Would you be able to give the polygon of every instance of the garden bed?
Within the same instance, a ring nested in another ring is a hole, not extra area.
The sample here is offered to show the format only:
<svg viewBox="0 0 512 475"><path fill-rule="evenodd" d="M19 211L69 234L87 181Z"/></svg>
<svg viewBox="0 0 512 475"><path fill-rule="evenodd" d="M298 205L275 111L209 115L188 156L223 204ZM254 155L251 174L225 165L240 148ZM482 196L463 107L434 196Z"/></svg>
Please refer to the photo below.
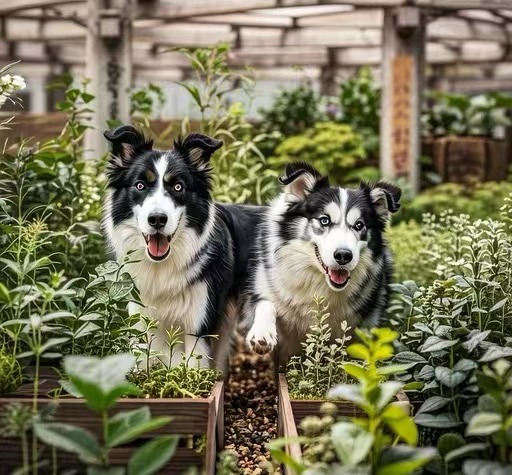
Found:
<svg viewBox="0 0 512 475"><path fill-rule="evenodd" d="M152 432L129 446L118 447L111 451L110 461L112 465L126 465L135 447L139 446L146 440L157 434L178 435L183 436L173 457L159 474L180 474L191 467L202 467L204 472L209 475L214 473L217 450L224 446L224 382L219 380L214 386L210 395L206 398L159 399L153 398L140 399L128 398L119 400L111 413L133 410L143 406L148 406L152 416L169 416L173 419L168 425ZM66 395L53 398L49 394L57 388L59 377L55 370L46 367L42 372L39 390L38 404L39 410L54 404L53 421L72 424L88 430L98 436L101 432L101 419L90 412L83 400ZM16 468L21 467L21 444L20 439L0 438L0 452L1 456L0 475L9 474ZM32 393L32 384L25 384L14 393L0 398L0 413L7 404L18 403L30 406L33 404ZM83 468L83 464L72 454L58 451L58 466L64 466L68 469ZM193 441L191 436L206 437L205 448L201 453L192 447ZM51 459L51 451L47 450L48 458Z"/></svg>
<svg viewBox="0 0 512 475"><path fill-rule="evenodd" d="M325 400L305 399L298 400L290 398L287 380L285 374L279 372L278 379L278 436L288 438L297 438L299 434L297 428L305 417L312 416L321 416L320 409ZM364 413L350 402L341 400L337 401L332 401L337 407L337 417L347 417L364 416ZM302 459L302 451L300 443L292 441L285 446L285 451L296 460ZM397 395L397 400L404 402L409 400L405 392L401 391ZM289 469L285 469L285 473L293 474Z"/></svg>

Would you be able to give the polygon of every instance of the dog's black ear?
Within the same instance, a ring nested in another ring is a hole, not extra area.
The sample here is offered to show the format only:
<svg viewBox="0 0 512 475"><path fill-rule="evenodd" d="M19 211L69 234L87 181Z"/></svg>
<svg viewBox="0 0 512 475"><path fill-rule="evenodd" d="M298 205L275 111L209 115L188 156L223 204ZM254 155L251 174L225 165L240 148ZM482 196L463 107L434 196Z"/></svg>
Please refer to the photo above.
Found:
<svg viewBox="0 0 512 475"><path fill-rule="evenodd" d="M153 145L153 141L146 140L142 133L130 125L121 125L112 130L108 130L104 132L104 136L112 145L111 152L113 159L119 165L124 167L136 156L137 152L144 150L151 150Z"/></svg>
<svg viewBox="0 0 512 475"><path fill-rule="evenodd" d="M285 200L289 202L294 202L301 201L306 198L307 195L316 190L329 185L328 177L324 176L311 165L305 162L292 162L286 166L285 173L278 181L284 186Z"/></svg>
<svg viewBox="0 0 512 475"><path fill-rule="evenodd" d="M223 142L199 133L191 133L182 141L178 140L174 142L175 149L180 152L183 156L189 160L192 165L201 170L207 168L211 157L215 151L219 149L223 144Z"/></svg>
<svg viewBox="0 0 512 475"><path fill-rule="evenodd" d="M400 207L401 189L397 186L390 183L380 181L373 184L362 184L361 186L369 189L370 197L379 217L380 217L386 221L389 220L390 213L396 213Z"/></svg>

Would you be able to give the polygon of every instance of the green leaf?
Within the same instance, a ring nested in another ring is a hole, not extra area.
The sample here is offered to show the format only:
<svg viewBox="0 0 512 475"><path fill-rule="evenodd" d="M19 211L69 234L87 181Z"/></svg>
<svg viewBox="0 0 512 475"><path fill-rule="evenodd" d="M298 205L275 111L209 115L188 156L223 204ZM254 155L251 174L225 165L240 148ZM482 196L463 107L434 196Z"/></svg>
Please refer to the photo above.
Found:
<svg viewBox="0 0 512 475"><path fill-rule="evenodd" d="M504 466L498 462L485 460L465 460L463 466L463 475L512 475L512 466L508 465Z"/></svg>
<svg viewBox="0 0 512 475"><path fill-rule="evenodd" d="M485 412L481 412L474 415L471 419L466 429L466 435L485 436L493 434L501 430L502 426L502 419L500 414L496 413Z"/></svg>
<svg viewBox="0 0 512 475"><path fill-rule="evenodd" d="M496 345L488 348L484 355L478 360L481 362L489 362L494 361L501 358L508 358L512 357L512 347L501 347Z"/></svg>
<svg viewBox="0 0 512 475"><path fill-rule="evenodd" d="M378 411L382 410L396 395L404 385L403 383L396 381L387 381L382 383L378 386L380 390L379 396L376 405Z"/></svg>
<svg viewBox="0 0 512 475"><path fill-rule="evenodd" d="M77 454L84 463L101 463L101 450L93 435L89 432L73 425L61 423L36 423L34 426L34 431L37 437L44 443L65 451Z"/></svg>
<svg viewBox="0 0 512 475"><path fill-rule="evenodd" d="M358 405L364 404L365 400L360 387L352 384L341 384L335 386L328 391L327 396L328 399L342 399L350 401Z"/></svg>
<svg viewBox="0 0 512 475"><path fill-rule="evenodd" d="M451 451L445 456L445 462L448 463L452 462L452 461L466 456L473 455L475 452L487 450L488 445L484 443L471 443L462 446Z"/></svg>
<svg viewBox="0 0 512 475"><path fill-rule="evenodd" d="M356 359L360 359L366 361L370 360L370 354L368 348L364 345L360 343L354 343L347 348L347 352L349 356Z"/></svg>
<svg viewBox="0 0 512 475"><path fill-rule="evenodd" d="M367 458L374 442L374 436L362 428L350 422L338 422L331 427L331 441L338 457L344 465L354 466L359 464Z"/></svg>
<svg viewBox="0 0 512 475"><path fill-rule="evenodd" d="M422 413L433 412L438 410L450 403L451 399L446 397L438 396L433 396L424 401L424 402L421 406L416 413L416 415Z"/></svg>
<svg viewBox="0 0 512 475"><path fill-rule="evenodd" d="M448 340L442 339L437 336L430 336L421 347L421 352L434 352L443 350L454 346L458 343L459 339L452 340Z"/></svg>
<svg viewBox="0 0 512 475"><path fill-rule="evenodd" d="M149 409L146 405L135 410L120 412L110 418L107 428L107 433L106 444L111 447L119 444L118 439L123 437L126 430L133 426L149 421L151 418L151 414Z"/></svg>
<svg viewBox="0 0 512 475"><path fill-rule="evenodd" d="M342 366L345 372L349 375L353 377L361 382L364 382L368 380L368 373L366 369L360 365L353 363L347 363Z"/></svg>
<svg viewBox="0 0 512 475"><path fill-rule="evenodd" d="M409 363L405 364L393 364L380 367L377 370L379 375L382 376L387 376L406 372L407 371L419 363Z"/></svg>
<svg viewBox="0 0 512 475"><path fill-rule="evenodd" d="M496 303L489 311L489 314L493 313L503 308L507 302L507 300L509 299L505 298Z"/></svg>
<svg viewBox="0 0 512 475"><path fill-rule="evenodd" d="M475 361L467 359L462 359L457 362L453 368L454 371L458 371L467 372L472 371L478 367L477 363Z"/></svg>
<svg viewBox="0 0 512 475"><path fill-rule="evenodd" d="M379 460L376 475L409 475L415 472L430 461L436 454L435 449L429 448L414 448L400 445L388 448L384 450Z"/></svg>
<svg viewBox="0 0 512 475"><path fill-rule="evenodd" d="M391 404L387 406L382 415L383 420L393 432L409 445L417 446L418 441L418 431L414 420L409 416L408 411L409 407L404 408L399 404Z"/></svg>
<svg viewBox="0 0 512 475"><path fill-rule="evenodd" d="M0 302L4 302L8 304L12 303L11 302L11 299L9 291L6 286L2 283L0 283Z"/></svg>
<svg viewBox="0 0 512 475"><path fill-rule="evenodd" d="M443 433L439 439L437 445L437 449L442 459L444 459L448 453L466 445L466 440L458 433Z"/></svg>
<svg viewBox="0 0 512 475"><path fill-rule="evenodd" d="M454 428L462 425L462 422L458 421L455 415L450 413L444 413L437 415L426 413L422 413L417 415L414 419L417 424L426 427L439 428L443 429L448 428Z"/></svg>
<svg viewBox="0 0 512 475"><path fill-rule="evenodd" d="M394 360L397 363L403 364L412 363L427 363L427 360L421 355L417 353L409 351L403 351L395 355Z"/></svg>
<svg viewBox="0 0 512 475"><path fill-rule="evenodd" d="M457 371L451 369L446 367L439 366L435 368L435 375L437 380L446 386L450 388L454 388L465 380L467 376L467 374L463 372Z"/></svg>
<svg viewBox="0 0 512 475"><path fill-rule="evenodd" d="M178 443L178 438L174 436L163 436L154 439L146 443L134 452L129 461L128 466L128 475L151 475L156 473L164 467L174 454Z"/></svg>
<svg viewBox="0 0 512 475"><path fill-rule="evenodd" d="M134 425L128 425L128 420L117 419L117 425L113 427L114 432L111 436L109 433L109 438L108 445L112 447L128 443L138 438L144 434L158 429L168 424L172 419L171 417L163 416L153 418L145 421L141 413L136 415L132 414L128 419L140 419L140 422L133 422ZM121 433L121 426L125 429Z"/></svg>

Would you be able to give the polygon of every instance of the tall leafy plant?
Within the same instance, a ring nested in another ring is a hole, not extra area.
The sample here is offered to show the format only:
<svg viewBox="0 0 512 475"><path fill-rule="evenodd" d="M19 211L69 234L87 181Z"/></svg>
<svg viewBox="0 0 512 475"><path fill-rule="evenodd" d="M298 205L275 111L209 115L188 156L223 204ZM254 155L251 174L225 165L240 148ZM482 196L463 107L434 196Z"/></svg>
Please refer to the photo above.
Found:
<svg viewBox="0 0 512 475"><path fill-rule="evenodd" d="M230 104L227 99L230 93L239 89L248 94L252 87L252 81L248 76L234 72L228 66L229 48L226 44L207 49L182 50L183 54L188 58L195 73L195 83L180 83L187 91L192 101L200 112L199 128L201 132L224 141L224 146L212 157L213 174L213 193L216 201L242 203L247 202L261 204L265 203L275 190L275 175L267 169L265 157L259 149L259 144L266 138L266 134L253 135L253 125L247 121L245 111L241 103L237 102ZM184 134L190 127L190 120L185 120L181 126Z"/></svg>

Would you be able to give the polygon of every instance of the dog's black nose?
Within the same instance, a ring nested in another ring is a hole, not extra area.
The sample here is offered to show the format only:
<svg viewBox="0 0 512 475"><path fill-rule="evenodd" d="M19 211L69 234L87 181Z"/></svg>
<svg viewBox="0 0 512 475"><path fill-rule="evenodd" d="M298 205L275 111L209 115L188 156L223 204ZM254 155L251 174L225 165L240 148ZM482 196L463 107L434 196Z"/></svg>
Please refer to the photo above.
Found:
<svg viewBox="0 0 512 475"><path fill-rule="evenodd" d="M166 225L168 219L167 215L160 213L153 213L148 216L148 224L154 228L158 230L162 228Z"/></svg>
<svg viewBox="0 0 512 475"><path fill-rule="evenodd" d="M351 251L347 249L339 249L335 251L333 256L337 263L341 265L345 265L351 262L353 258L353 255Z"/></svg>

